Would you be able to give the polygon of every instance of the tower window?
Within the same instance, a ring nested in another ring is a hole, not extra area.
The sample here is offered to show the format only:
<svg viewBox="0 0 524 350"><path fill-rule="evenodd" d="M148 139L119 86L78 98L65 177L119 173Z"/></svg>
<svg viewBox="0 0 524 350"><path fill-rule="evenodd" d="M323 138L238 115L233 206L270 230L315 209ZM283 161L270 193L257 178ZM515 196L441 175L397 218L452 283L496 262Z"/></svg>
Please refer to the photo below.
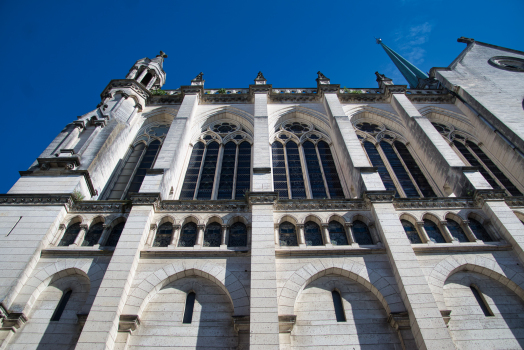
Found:
<svg viewBox="0 0 524 350"><path fill-rule="evenodd" d="M280 246L298 246L298 242L296 232L295 226L292 223L288 222L284 222L279 225L279 236Z"/></svg>
<svg viewBox="0 0 524 350"><path fill-rule="evenodd" d="M332 291L332 296L335 312L337 322L346 322L346 319L344 310L341 296L339 292L337 291Z"/></svg>
<svg viewBox="0 0 524 350"><path fill-rule="evenodd" d="M59 244L59 246L68 246L74 243L81 229L80 224L81 223L77 223L70 225L67 229Z"/></svg>
<svg viewBox="0 0 524 350"><path fill-rule="evenodd" d="M221 225L215 222L216 223L212 223L208 224L205 230L204 235L204 241L203 246L206 247L218 247L220 246L222 227Z"/></svg>
<svg viewBox="0 0 524 350"><path fill-rule="evenodd" d="M349 245L348 241L344 226L340 223L336 221L331 221L329 224L328 228L330 239L332 244L337 246L340 245Z"/></svg>
<svg viewBox="0 0 524 350"><path fill-rule="evenodd" d="M66 291L68 292L63 293L63 294L51 318L51 321L59 321L71 296L72 292L71 290Z"/></svg>
<svg viewBox="0 0 524 350"><path fill-rule="evenodd" d="M476 237L476 238L485 242L492 242L493 240L484 227L481 223L474 219L469 218L469 227Z"/></svg>
<svg viewBox="0 0 524 350"><path fill-rule="evenodd" d="M192 323L192 319L196 294L193 292L191 292L187 294L185 307L183 319L183 323L186 324L190 324Z"/></svg>
<svg viewBox="0 0 524 350"><path fill-rule="evenodd" d="M471 287L470 288L485 316L494 316L494 315L486 301L484 297L477 286L473 284L469 286Z"/></svg>
<svg viewBox="0 0 524 350"><path fill-rule="evenodd" d="M469 240L460 225L455 221L450 219L446 219L447 223L448 230L449 230L452 236L460 242L469 242Z"/></svg>
<svg viewBox="0 0 524 350"><path fill-rule="evenodd" d="M435 243L446 243L446 241L437 225L432 221L427 219L423 219L424 224L424 228L430 240Z"/></svg>
<svg viewBox="0 0 524 350"><path fill-rule="evenodd" d="M178 243L178 247L192 247L195 245L197 236L198 229L196 224L191 222L186 224L185 224L182 228L179 241Z"/></svg>
<svg viewBox="0 0 524 350"><path fill-rule="evenodd" d="M319 225L312 221L308 221L304 226L304 228L305 242L307 246L319 246L323 245L323 241L322 236Z"/></svg>
<svg viewBox="0 0 524 350"><path fill-rule="evenodd" d="M356 243L360 245L372 245L373 241L368 227L365 223L359 220L355 220L353 223L353 232L355 239Z"/></svg>
<svg viewBox="0 0 524 350"><path fill-rule="evenodd" d="M82 244L82 246L93 246L98 243L102 234L104 230L103 223L99 222L91 226L91 227L86 235Z"/></svg>
<svg viewBox="0 0 524 350"><path fill-rule="evenodd" d="M169 223L164 223L159 227L155 237L155 240L153 244L153 247L166 247L171 244L171 243L173 236L173 227L172 223L168 222Z"/></svg>
<svg viewBox="0 0 524 350"><path fill-rule="evenodd" d="M141 82L144 86L147 86L150 82L153 77L153 76L149 71L144 77Z"/></svg>
<svg viewBox="0 0 524 350"><path fill-rule="evenodd" d="M418 244L422 243L422 241L416 229L412 223L406 220L401 220L402 225L407 236L411 243L412 244Z"/></svg>
<svg viewBox="0 0 524 350"><path fill-rule="evenodd" d="M247 246L247 230L246 225L240 222L239 222L232 224L229 230L229 239L228 246L231 247L243 247Z"/></svg>

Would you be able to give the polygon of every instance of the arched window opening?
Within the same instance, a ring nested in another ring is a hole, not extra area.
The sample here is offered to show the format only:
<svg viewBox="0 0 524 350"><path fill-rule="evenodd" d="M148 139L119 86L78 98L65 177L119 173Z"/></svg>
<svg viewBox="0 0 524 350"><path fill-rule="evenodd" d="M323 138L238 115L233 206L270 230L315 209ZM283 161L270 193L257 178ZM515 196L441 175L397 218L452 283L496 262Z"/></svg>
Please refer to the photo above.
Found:
<svg viewBox="0 0 524 350"><path fill-rule="evenodd" d="M236 158L237 156L237 148L236 144L232 140L225 145L223 153L222 164L220 178L220 183L218 191L218 199L231 199L233 191L234 186Z"/></svg>
<svg viewBox="0 0 524 350"><path fill-rule="evenodd" d="M143 85L147 87L147 86L150 82L153 77L153 76L149 71L144 77L141 82Z"/></svg>
<svg viewBox="0 0 524 350"><path fill-rule="evenodd" d="M197 197L196 199L203 200L208 200L212 198L213 189L217 165L219 146L218 142L211 142L207 147L201 173L200 180Z"/></svg>
<svg viewBox="0 0 524 350"><path fill-rule="evenodd" d="M121 200L124 192L128 186L131 177L143 153L146 145L142 142L134 146L133 150L128 158L126 163L123 168L114 185L107 199L112 200Z"/></svg>
<svg viewBox="0 0 524 350"><path fill-rule="evenodd" d="M246 225L240 222L237 222L232 225L231 226L229 230L229 238L228 247L243 247L247 246L247 229Z"/></svg>
<svg viewBox="0 0 524 350"><path fill-rule="evenodd" d="M424 197L436 197L436 196L432 188L428 182L422 171L418 165L405 145L399 141L395 141L394 145L404 162L406 167L411 174L420 191Z"/></svg>
<svg viewBox="0 0 524 350"><path fill-rule="evenodd" d="M206 247L218 247L220 246L221 238L222 226L218 223L214 222L216 223L212 223L208 224L205 230L204 237L204 241L203 246Z"/></svg>
<svg viewBox="0 0 524 350"><path fill-rule="evenodd" d="M184 225L182 228L179 241L178 243L178 247L193 247L195 244L198 230L196 224L191 222Z"/></svg>
<svg viewBox="0 0 524 350"><path fill-rule="evenodd" d="M346 322L346 318L342 300L341 296L339 292L334 290L333 292L332 290L332 296L335 312L337 322Z"/></svg>
<svg viewBox="0 0 524 350"><path fill-rule="evenodd" d="M377 168L379 174L386 189L387 190L391 190L395 191L395 197L399 197L398 191L397 191L394 183L376 147L369 141L363 142L364 148L373 166Z"/></svg>
<svg viewBox="0 0 524 350"><path fill-rule="evenodd" d="M72 292L71 290L66 291L68 292L63 293L63 294L51 318L51 321L59 321L71 296Z"/></svg>
<svg viewBox="0 0 524 350"><path fill-rule="evenodd" d="M401 220L402 225L407 236L411 243L412 244L418 244L423 243L414 225L410 222L406 220Z"/></svg>
<svg viewBox="0 0 524 350"><path fill-rule="evenodd" d="M430 240L435 243L446 243L446 241L440 230L436 224L433 221L426 219L423 220L424 224L424 228Z"/></svg>
<svg viewBox="0 0 524 350"><path fill-rule="evenodd" d="M374 244L368 227L365 223L359 220L355 220L353 223L353 232L355 239L356 243L360 245L370 245Z"/></svg>
<svg viewBox="0 0 524 350"><path fill-rule="evenodd" d="M476 220L470 218L469 221L469 226L471 230L474 234L476 238L485 242L492 242L493 240L482 224Z"/></svg>
<svg viewBox="0 0 524 350"><path fill-rule="evenodd" d="M471 287L470 288L485 316L487 317L491 316L495 316L494 315L491 309L487 303L484 297L477 286L473 284L469 286Z"/></svg>
<svg viewBox="0 0 524 350"><path fill-rule="evenodd" d="M92 246L97 245L99 241L102 234L104 230L103 222L99 222L91 226L91 227L86 235L82 244L82 246Z"/></svg>
<svg viewBox="0 0 524 350"><path fill-rule="evenodd" d="M289 141L286 145L286 154L289 177L289 183L291 191L291 195L293 199L306 199L306 194L304 182L303 171L299 153L298 145L294 141Z"/></svg>
<svg viewBox="0 0 524 350"><path fill-rule="evenodd" d="M345 198L341 183L338 174L336 167L334 158L331 151L330 146L325 141L320 141L317 145L318 154L321 161L329 193L331 199L341 199Z"/></svg>
<svg viewBox="0 0 524 350"><path fill-rule="evenodd" d="M187 294L184 313L183 319L183 323L186 324L190 324L192 323L192 319L194 307L195 300L197 295L193 292L191 292Z"/></svg>
<svg viewBox="0 0 524 350"><path fill-rule="evenodd" d="M296 233L296 229L294 225L292 223L288 222L284 222L279 225L279 236L280 246L298 246L298 242Z"/></svg>
<svg viewBox="0 0 524 350"><path fill-rule="evenodd" d="M161 224L157 231L153 245L153 247L166 247L171 244L171 243L173 236L173 227L172 223L168 222Z"/></svg>
<svg viewBox="0 0 524 350"><path fill-rule="evenodd" d="M161 143L158 139L149 144L137 169L129 186L128 193L136 193L139 191L148 169L151 169L161 148Z"/></svg>
<svg viewBox="0 0 524 350"><path fill-rule="evenodd" d="M327 198L326 188L323 175L317 153L315 145L310 141L306 141L303 145L304 155L306 163L312 195L313 199L320 199Z"/></svg>
<svg viewBox="0 0 524 350"><path fill-rule="evenodd" d="M236 174L236 181L234 190L235 194L234 199L242 199L245 197L245 193L250 190L251 180L251 145L248 141L243 141L238 147L238 152Z"/></svg>
<svg viewBox="0 0 524 350"><path fill-rule="evenodd" d="M189 162L186 173L180 197L180 199L184 199L189 200L195 199L195 191L199 178L201 165L205 149L205 143L199 142L194 145Z"/></svg>
<svg viewBox="0 0 524 350"><path fill-rule="evenodd" d="M397 178L399 183L407 197L413 198L420 197L420 195L410 176L408 171L401 160L398 156L394 149L392 145L385 141L381 141L380 145L393 171Z"/></svg>
<svg viewBox="0 0 524 350"><path fill-rule="evenodd" d="M312 221L308 221L304 226L304 228L305 242L307 246L319 246L323 245L322 235L320 229L319 225Z"/></svg>
<svg viewBox="0 0 524 350"><path fill-rule="evenodd" d="M347 245L349 244L344 226L340 223L336 221L331 221L329 224L328 228L330 239L332 244L337 246L342 245Z"/></svg>
<svg viewBox="0 0 524 350"><path fill-rule="evenodd" d="M272 145L273 176L274 188L279 194L279 198L284 199L289 199L286 165L284 148L282 143L275 141Z"/></svg>
<svg viewBox="0 0 524 350"><path fill-rule="evenodd" d="M122 232L125 226L125 221L121 223L117 224L112 230L109 236L105 245L109 247L116 247Z"/></svg>
<svg viewBox="0 0 524 350"><path fill-rule="evenodd" d="M446 219L448 229L453 237L460 242L469 242L469 240L467 236L459 224L455 221L451 219Z"/></svg>
<svg viewBox="0 0 524 350"><path fill-rule="evenodd" d="M66 231L58 245L59 246L68 246L74 243L81 229L80 224L81 223L76 223L69 226Z"/></svg>

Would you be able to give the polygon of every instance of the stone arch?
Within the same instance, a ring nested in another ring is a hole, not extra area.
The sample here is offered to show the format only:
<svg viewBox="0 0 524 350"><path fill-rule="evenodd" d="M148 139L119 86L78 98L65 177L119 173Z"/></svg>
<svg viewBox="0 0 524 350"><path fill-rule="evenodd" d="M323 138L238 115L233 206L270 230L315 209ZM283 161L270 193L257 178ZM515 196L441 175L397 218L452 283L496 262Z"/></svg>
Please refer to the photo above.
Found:
<svg viewBox="0 0 524 350"><path fill-rule="evenodd" d="M287 221L288 221L296 226L299 222L296 217L289 214L282 214L277 220L277 224L279 225L284 222Z"/></svg>
<svg viewBox="0 0 524 350"><path fill-rule="evenodd" d="M205 223L206 226L212 223L217 223L221 225L223 225L224 224L223 219L219 216L214 214L209 216L204 219Z"/></svg>
<svg viewBox="0 0 524 350"><path fill-rule="evenodd" d="M123 216L119 216L114 218L107 224L108 229L111 230L117 225L123 222L125 223L127 221L127 217Z"/></svg>
<svg viewBox="0 0 524 350"><path fill-rule="evenodd" d="M445 124L452 124L455 128L459 125L459 129L465 129L472 130L473 126L466 115L462 115L446 109L433 106L427 106L420 109L419 112L421 115L427 117L430 121L441 122ZM450 123L450 118L452 120Z"/></svg>
<svg viewBox="0 0 524 350"><path fill-rule="evenodd" d="M83 215L76 215L69 219L68 220L66 226L66 230L72 225L78 223L83 224L81 223L85 223L88 221L87 218Z"/></svg>
<svg viewBox="0 0 524 350"><path fill-rule="evenodd" d="M368 217L364 215L360 214L356 214L352 216L351 215L350 222L352 223L357 220L364 222L368 227L374 224L372 220Z"/></svg>
<svg viewBox="0 0 524 350"><path fill-rule="evenodd" d="M301 220L301 224L304 224L308 222L308 221L312 221L319 225L319 227L322 227L323 221L318 215L312 214L308 214Z"/></svg>
<svg viewBox="0 0 524 350"><path fill-rule="evenodd" d="M308 284L321 277L330 274L346 277L361 284L372 292L382 304L387 313L396 312L405 312L406 310L399 294L397 287L390 284L388 280L378 272L371 269L365 265L347 258L343 260L317 259L305 265L293 273L282 288L278 297L278 302L279 314L294 315L295 302L299 294Z"/></svg>
<svg viewBox="0 0 524 350"><path fill-rule="evenodd" d="M445 220L449 219L453 220L459 224L459 225L463 225L464 223L464 218L459 215L459 214L449 211L443 215L443 219Z"/></svg>
<svg viewBox="0 0 524 350"><path fill-rule="evenodd" d="M395 114L382 109L377 108L368 106L363 106L355 107L349 106L343 109L353 125L362 121L372 121L377 122L384 125L388 127L392 130L402 135L405 133L405 128L400 118Z"/></svg>
<svg viewBox="0 0 524 350"><path fill-rule="evenodd" d="M197 224L197 225L201 225L205 223L204 222L201 217L198 216L194 214L192 214L182 218L184 219L179 222L181 222L181 226L183 226L186 224L191 222Z"/></svg>
<svg viewBox="0 0 524 350"><path fill-rule="evenodd" d="M193 124L191 128L190 134L201 133L203 127L211 122L221 119L231 119L241 124L242 128L243 127L252 135L254 131L254 116L251 114L238 108L230 106L222 106L205 111L199 115L195 116Z"/></svg>
<svg viewBox="0 0 524 350"><path fill-rule="evenodd" d="M123 314L137 315L140 316L148 303L163 287L174 281L185 277L198 276L205 278L213 282L221 288L226 294L232 303L234 310L234 315L245 315L249 314L249 299L245 288L235 275L225 269L224 267L200 260L193 263L181 262L174 262L163 267L152 273L147 277L136 287L131 292L124 308Z"/></svg>
<svg viewBox="0 0 524 350"><path fill-rule="evenodd" d="M524 300L524 271L519 271L499 263L495 260L483 256L473 255L461 255L459 256L451 256L443 260L433 268L428 278L428 283L438 305L441 311L446 308L444 300L443 288L446 280L453 274L460 271L473 271L487 276L497 280L511 290L515 292L518 296Z"/></svg>
<svg viewBox="0 0 524 350"><path fill-rule="evenodd" d="M436 214L429 212L424 212L421 217L421 220L427 219L435 223L440 229L440 224L441 218Z"/></svg>
<svg viewBox="0 0 524 350"><path fill-rule="evenodd" d="M268 118L268 129L274 131L276 126L280 124L289 119L293 119L293 118L306 120L314 124L316 128L319 125L319 130L322 131L327 132L328 136L330 136L327 131L331 129L328 117L324 114L310 108L295 105L293 106L285 107L278 110L270 114Z"/></svg>
<svg viewBox="0 0 524 350"><path fill-rule="evenodd" d="M170 223L174 225L176 224L176 220L175 220L174 216L170 215L164 215L157 221L157 225L159 228L162 224L166 223Z"/></svg>
<svg viewBox="0 0 524 350"><path fill-rule="evenodd" d="M330 223L332 221L336 221L343 225L344 225L348 222L346 218L347 217L342 216L338 214L330 214L328 218L326 222L326 223Z"/></svg>
<svg viewBox="0 0 524 350"><path fill-rule="evenodd" d="M171 124L171 123L176 116L178 112L178 108L171 107L167 107L163 106L165 107L161 107L154 109L154 110L142 113L142 116L147 119L148 122L154 122L156 121L161 122L165 122Z"/></svg>
<svg viewBox="0 0 524 350"><path fill-rule="evenodd" d="M406 213L404 212L399 214L399 220L405 220L409 222L415 226L416 228L417 224L417 218L412 214L410 213Z"/></svg>
<svg viewBox="0 0 524 350"><path fill-rule="evenodd" d="M233 215L226 221L227 220L223 220L230 226L235 223L238 222L244 223L246 226L250 224L248 220L244 216L240 215Z"/></svg>

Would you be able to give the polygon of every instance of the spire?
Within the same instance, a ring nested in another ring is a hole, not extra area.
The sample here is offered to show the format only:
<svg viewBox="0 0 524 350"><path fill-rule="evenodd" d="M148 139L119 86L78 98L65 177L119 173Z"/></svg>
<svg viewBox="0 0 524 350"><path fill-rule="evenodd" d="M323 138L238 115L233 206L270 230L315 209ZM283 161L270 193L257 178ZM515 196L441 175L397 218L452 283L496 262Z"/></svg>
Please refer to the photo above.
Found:
<svg viewBox="0 0 524 350"><path fill-rule="evenodd" d="M380 38L376 38L376 43L382 46L385 51L402 74L409 84L411 88L416 88L419 84L419 79L429 79L428 75L423 72L407 60L384 44Z"/></svg>

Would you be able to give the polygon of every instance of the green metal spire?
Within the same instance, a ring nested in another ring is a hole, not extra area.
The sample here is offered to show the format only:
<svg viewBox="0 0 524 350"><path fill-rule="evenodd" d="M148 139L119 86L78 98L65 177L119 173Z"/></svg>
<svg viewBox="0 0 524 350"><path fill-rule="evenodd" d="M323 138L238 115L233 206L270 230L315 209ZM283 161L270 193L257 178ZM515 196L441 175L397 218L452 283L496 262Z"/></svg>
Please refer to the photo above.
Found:
<svg viewBox="0 0 524 350"><path fill-rule="evenodd" d="M428 75L423 72L415 66L393 50L383 43L381 38L376 39L377 44L381 45L396 66L400 71L404 77L408 82L411 88L416 88L419 82L419 78L421 79L425 79L429 78Z"/></svg>

